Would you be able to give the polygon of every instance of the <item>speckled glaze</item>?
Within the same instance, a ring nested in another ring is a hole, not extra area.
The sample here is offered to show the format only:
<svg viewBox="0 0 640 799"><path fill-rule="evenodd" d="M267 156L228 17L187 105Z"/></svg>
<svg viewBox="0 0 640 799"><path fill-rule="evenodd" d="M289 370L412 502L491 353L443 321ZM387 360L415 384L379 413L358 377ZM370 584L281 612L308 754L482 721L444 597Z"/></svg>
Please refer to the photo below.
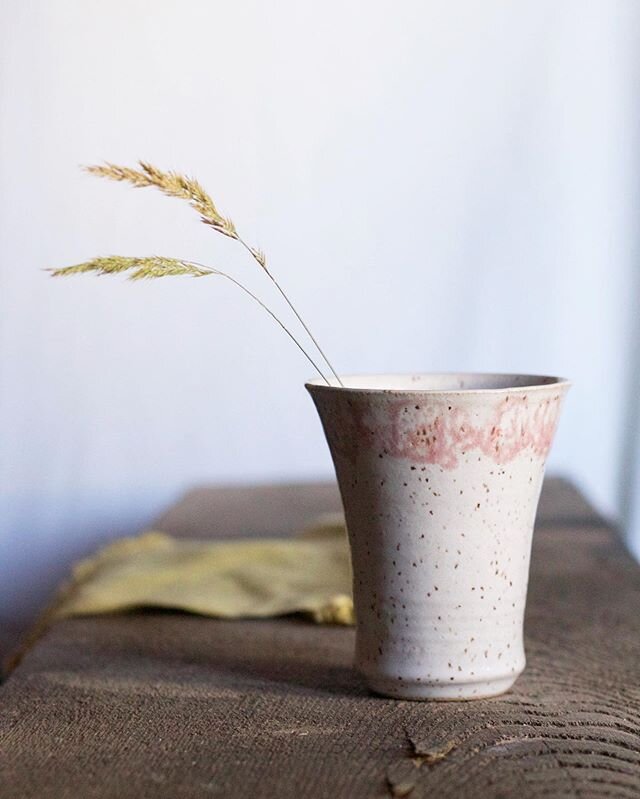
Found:
<svg viewBox="0 0 640 799"><path fill-rule="evenodd" d="M396 698L459 700L497 695L509 689L524 668L523 626L533 525L548 451L551 445L568 382L558 378L521 375L456 374L450 375L389 375L342 377L345 388L314 381L307 384L320 416L334 462L346 515L352 557L354 597L357 623L356 664L373 691Z"/></svg>

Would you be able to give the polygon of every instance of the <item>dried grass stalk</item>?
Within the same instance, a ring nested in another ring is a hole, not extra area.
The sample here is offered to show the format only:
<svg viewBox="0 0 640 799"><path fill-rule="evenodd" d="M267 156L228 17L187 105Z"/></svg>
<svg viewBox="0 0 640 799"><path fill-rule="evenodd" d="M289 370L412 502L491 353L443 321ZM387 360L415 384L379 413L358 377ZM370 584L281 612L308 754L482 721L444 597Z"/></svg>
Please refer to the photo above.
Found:
<svg viewBox="0 0 640 799"><path fill-rule="evenodd" d="M140 170L124 167L109 163L85 167L85 171L93 175L110 179L116 181L127 182L136 187L155 187L168 196L186 200L200 215L202 221L224 235L235 239L239 238L233 222L219 212L211 198L197 180L173 171L165 172L147 162L139 161Z"/></svg>
<svg viewBox="0 0 640 799"><path fill-rule="evenodd" d="M265 254L259 249L249 246L239 234L233 222L219 212L212 199L197 180L173 171L163 171L146 161L138 161L139 169L121 166L110 163L88 166L84 168L90 174L120 182L126 182L135 187L155 187L168 196L186 200L200 215L201 221L226 236L239 242L257 262L282 296L340 385L341 380L319 344L283 289L268 268ZM133 280L162 277L172 275L188 275L198 277L211 274L221 275L234 283L263 307L283 329L328 384L329 380L284 324L263 302L232 276L193 262L155 256L147 258L128 258L117 255L95 259L74 266L52 270L54 276L59 276L91 272L103 275L129 271L129 278Z"/></svg>
<svg viewBox="0 0 640 799"><path fill-rule="evenodd" d="M49 270L55 278L86 273L94 273L100 275L123 273L129 271L129 280L154 279L167 276L183 275L195 277L218 276L231 282L260 306L280 327L296 346L321 377L326 378L316 362L310 356L291 332L268 306L242 283L232 276L220 270L195 262L158 256L142 257L108 256L97 258L72 266Z"/></svg>
<svg viewBox="0 0 640 799"><path fill-rule="evenodd" d="M157 256L139 258L139 257L108 256L96 258L73 266L50 270L54 277L92 272L102 275L119 273L129 271L128 279L132 280L151 279L168 276L183 275L198 277L215 274L214 270L176 259Z"/></svg>

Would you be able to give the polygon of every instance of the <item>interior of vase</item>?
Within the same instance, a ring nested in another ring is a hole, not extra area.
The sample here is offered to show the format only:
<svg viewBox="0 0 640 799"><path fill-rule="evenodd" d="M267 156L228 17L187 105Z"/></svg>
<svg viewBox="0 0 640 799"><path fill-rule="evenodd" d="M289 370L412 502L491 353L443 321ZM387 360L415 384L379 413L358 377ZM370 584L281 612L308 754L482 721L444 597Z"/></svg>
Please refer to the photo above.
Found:
<svg viewBox="0 0 640 799"><path fill-rule="evenodd" d="M469 373L425 373L421 374L397 374L351 375L340 376L344 388L369 391L398 391L402 392L425 391L485 391L508 390L516 388L531 388L566 383L562 378L549 376L514 374ZM325 380L318 378L308 382L307 386L314 387L328 386ZM330 380L330 387L341 387L335 377Z"/></svg>

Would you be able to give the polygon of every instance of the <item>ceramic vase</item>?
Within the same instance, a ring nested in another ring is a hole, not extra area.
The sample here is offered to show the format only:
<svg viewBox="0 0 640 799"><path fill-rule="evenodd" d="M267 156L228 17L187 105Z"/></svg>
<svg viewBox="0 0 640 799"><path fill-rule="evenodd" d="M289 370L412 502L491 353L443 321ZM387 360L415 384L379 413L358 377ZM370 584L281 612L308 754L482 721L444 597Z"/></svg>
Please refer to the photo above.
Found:
<svg viewBox="0 0 640 799"><path fill-rule="evenodd" d="M506 692L524 669L523 625L533 528L545 465L568 382L560 378L522 375L463 374L438 375L421 374L343 377L344 387L313 381L306 385L317 407L332 456L344 507L351 551L356 622L356 665L374 692L397 698L456 700L486 697Z"/></svg>

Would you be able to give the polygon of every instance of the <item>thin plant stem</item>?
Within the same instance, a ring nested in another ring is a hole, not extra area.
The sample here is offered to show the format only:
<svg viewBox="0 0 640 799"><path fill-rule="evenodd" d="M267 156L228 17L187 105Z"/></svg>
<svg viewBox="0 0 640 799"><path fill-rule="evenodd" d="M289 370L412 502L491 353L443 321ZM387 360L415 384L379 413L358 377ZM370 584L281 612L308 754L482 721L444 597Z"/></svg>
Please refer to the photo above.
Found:
<svg viewBox="0 0 640 799"><path fill-rule="evenodd" d="M341 387L344 386L339 376L321 347L309 328L273 274L271 273L266 265L262 263L253 250L239 235L238 240L258 263L267 275L286 302L304 329L315 346L317 350L329 368Z"/></svg>
<svg viewBox="0 0 640 799"><path fill-rule="evenodd" d="M241 243L268 276L291 310L341 387L343 383L314 336L277 280L268 269L264 256L245 242L238 233L232 221L221 214L207 193L197 181L175 172L163 172L147 162L138 161L142 171L107 163L102 165L85 167L87 171L92 174L118 181L125 181L137 187L146 187L153 186L169 196L187 200L193 209L199 213L203 222L209 225L216 231ZM219 274L233 282L266 310L294 342L326 382L330 386L330 382L289 330L268 307L243 285L229 275L207 267L202 267L210 272Z"/></svg>
<svg viewBox="0 0 640 799"><path fill-rule="evenodd" d="M280 327L296 346L325 382L330 386L330 382L323 372L290 331L269 307L242 283L232 276L217 269L211 268L198 262L192 261L187 262L201 268L207 270L212 274L225 278L235 285L267 312L270 316Z"/></svg>

